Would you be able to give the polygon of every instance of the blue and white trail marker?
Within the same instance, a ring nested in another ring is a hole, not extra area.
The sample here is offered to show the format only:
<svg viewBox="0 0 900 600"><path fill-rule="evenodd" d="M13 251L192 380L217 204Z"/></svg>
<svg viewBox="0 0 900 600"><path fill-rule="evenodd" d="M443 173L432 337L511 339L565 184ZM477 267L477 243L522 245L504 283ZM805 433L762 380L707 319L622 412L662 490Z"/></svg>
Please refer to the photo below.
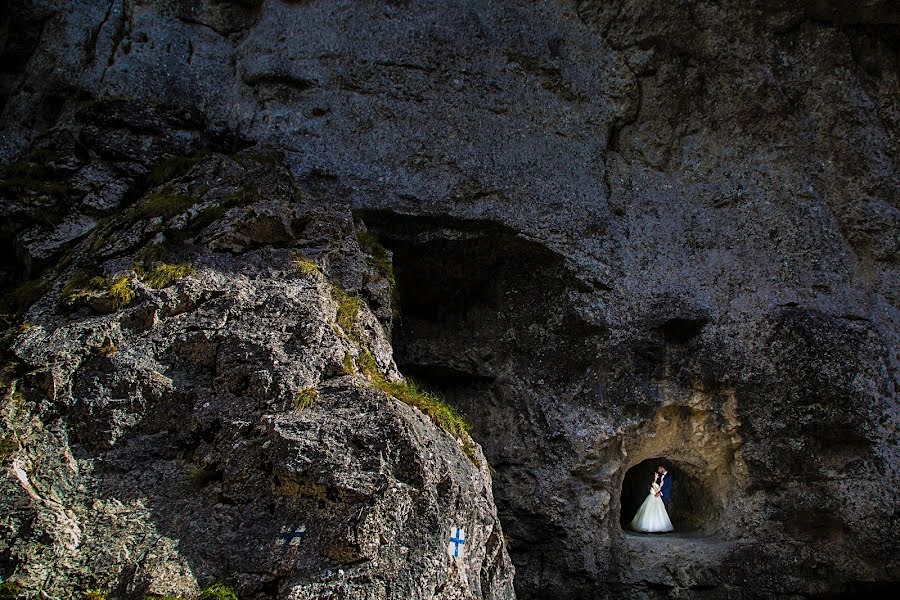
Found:
<svg viewBox="0 0 900 600"><path fill-rule="evenodd" d="M448 554L451 558L456 559L462 558L464 549L463 547L466 542L464 528L460 527L455 527L451 529L450 540L448 546Z"/></svg>
<svg viewBox="0 0 900 600"><path fill-rule="evenodd" d="M306 529L305 525L301 525L295 528L283 527L276 542L279 545L298 546L306 534Z"/></svg>

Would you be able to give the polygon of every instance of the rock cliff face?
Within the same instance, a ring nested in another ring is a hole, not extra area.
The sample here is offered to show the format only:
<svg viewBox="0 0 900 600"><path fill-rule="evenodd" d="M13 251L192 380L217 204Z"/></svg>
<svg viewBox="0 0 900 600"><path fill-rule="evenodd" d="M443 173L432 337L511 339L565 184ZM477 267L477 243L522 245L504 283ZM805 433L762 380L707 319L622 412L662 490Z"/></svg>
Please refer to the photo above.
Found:
<svg viewBox="0 0 900 600"><path fill-rule="evenodd" d="M652 1L367 2L262 0L33 2L11 2L3 49L1 214L4 339L0 576L57 597L96 587L117 597L190 596L214 581L227 581L242 597L357 598L835 597L887 592L900 578L897 552L898 402L900 11L894 2ZM673 473L673 535L649 538L625 531L648 471L660 462ZM468 418L471 438L435 407L423 406L402 376L409 374ZM457 526L468 536L461 559L449 557L446 544Z"/></svg>
<svg viewBox="0 0 900 600"><path fill-rule="evenodd" d="M48 291L30 310L16 337L6 369L4 416L4 573L26 587L64 596L83 589L102 589L116 596L141 597L147 594L191 596L211 581L226 580L246 596L390 598L395 597L512 598L512 574L492 496L489 468L477 448L467 458L459 444L420 412L369 387L364 374L381 383L399 378L383 328L369 309L324 276L322 270L382 280L357 243L352 219L319 194L299 190L276 154L209 154L181 164L189 172L154 188L97 227L42 277ZM463 561L451 561L445 550L453 527L468 531Z"/></svg>

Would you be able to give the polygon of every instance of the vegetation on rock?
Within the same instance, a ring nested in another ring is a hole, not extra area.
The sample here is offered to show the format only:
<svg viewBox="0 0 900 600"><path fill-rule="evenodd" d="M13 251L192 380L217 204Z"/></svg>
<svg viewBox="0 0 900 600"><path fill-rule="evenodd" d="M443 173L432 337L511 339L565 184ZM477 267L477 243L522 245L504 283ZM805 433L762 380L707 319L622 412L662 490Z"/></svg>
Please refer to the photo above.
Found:
<svg viewBox="0 0 900 600"><path fill-rule="evenodd" d="M298 254L292 263L302 275L307 276L321 272L317 264L311 260L303 256Z"/></svg>
<svg viewBox="0 0 900 600"><path fill-rule="evenodd" d="M115 277L91 276L84 270L74 273L63 288L63 295L70 299L75 300L93 295L105 296L110 299L112 308L117 310L126 306L134 299L134 293L130 285L130 279L128 275L122 275Z"/></svg>
<svg viewBox="0 0 900 600"><path fill-rule="evenodd" d="M342 367L344 374L349 375L353 375L356 371L356 367L352 356L349 352L345 352L342 362Z"/></svg>
<svg viewBox="0 0 900 600"><path fill-rule="evenodd" d="M219 583L220 584L215 584L203 589L198 596L197 600L238 600L238 597L234 590L229 586Z"/></svg>
<svg viewBox="0 0 900 600"><path fill-rule="evenodd" d="M167 219L183 213L195 203L194 199L184 194L168 189L160 189L150 194L144 199L129 209L128 214L134 222L144 219L159 217Z"/></svg>
<svg viewBox="0 0 900 600"><path fill-rule="evenodd" d="M202 589L194 600L238 600L238 596L231 587L224 584L215 584ZM144 597L145 600L188 600L182 596L149 594ZM102 600L98 598L89 600Z"/></svg>
<svg viewBox="0 0 900 600"><path fill-rule="evenodd" d="M0 600L16 600L23 591L23 589L21 585L14 581L6 581L0 584Z"/></svg>
<svg viewBox="0 0 900 600"><path fill-rule="evenodd" d="M46 293L50 285L45 279L34 279L22 283L0 298L0 313L9 314L19 314L24 313L35 302Z"/></svg>
<svg viewBox="0 0 900 600"><path fill-rule="evenodd" d="M395 282L394 268L387 251L376 236L368 232L361 232L357 234L357 240L361 248L370 258L373 264L380 274L389 282L393 285Z"/></svg>
<svg viewBox="0 0 900 600"><path fill-rule="evenodd" d="M139 265L146 270L150 268L155 262L164 262L169 256L169 249L164 243L150 243L139 251L136 256Z"/></svg>
<svg viewBox="0 0 900 600"><path fill-rule="evenodd" d="M358 336L355 332L356 323L362 303L362 300L357 296L349 293L340 286L336 284L332 286L332 296L337 304L336 323L352 341L358 342Z"/></svg>
<svg viewBox="0 0 900 600"><path fill-rule="evenodd" d="M200 467L195 465L190 468L188 472L188 478L191 482L199 487L203 487L214 481L220 477L220 473L214 469L207 467Z"/></svg>
<svg viewBox="0 0 900 600"><path fill-rule="evenodd" d="M374 356L369 351L363 351L358 360L360 370L372 383L375 388L390 396L418 409L431 419L436 425L462 441L464 454L477 466L481 466L475 451L475 446L469 434L470 426L456 410L435 394L420 389L414 381L408 379L396 382L388 380L378 366Z"/></svg>
<svg viewBox="0 0 900 600"><path fill-rule="evenodd" d="M0 190L8 191L20 196L24 194L37 194L58 197L63 197L71 191L70 183L61 179L57 171L47 164L60 157L58 153L50 150L36 150L30 154L28 158L15 162L8 166L0 180Z"/></svg>
<svg viewBox="0 0 900 600"><path fill-rule="evenodd" d="M118 351L118 347L111 339L106 339L103 344L96 348L96 353L103 356L110 356L115 355Z"/></svg>
<svg viewBox="0 0 900 600"><path fill-rule="evenodd" d="M313 387L308 387L300 390L295 394L292 402L292 406L295 411L302 411L312 406L319 397L319 393L317 389Z"/></svg>
<svg viewBox="0 0 900 600"><path fill-rule="evenodd" d="M148 286L154 289L161 289L167 287L176 281L192 275L195 271L191 266L180 264L174 264L160 263L154 266L152 270L141 278Z"/></svg>
<svg viewBox="0 0 900 600"><path fill-rule="evenodd" d="M19 449L19 444L14 432L6 432L1 434L0 435L0 463L2 463Z"/></svg>
<svg viewBox="0 0 900 600"><path fill-rule="evenodd" d="M181 155L172 156L160 162L151 170L145 181L151 186L158 186L181 176L187 173L209 153L202 151L189 156Z"/></svg>

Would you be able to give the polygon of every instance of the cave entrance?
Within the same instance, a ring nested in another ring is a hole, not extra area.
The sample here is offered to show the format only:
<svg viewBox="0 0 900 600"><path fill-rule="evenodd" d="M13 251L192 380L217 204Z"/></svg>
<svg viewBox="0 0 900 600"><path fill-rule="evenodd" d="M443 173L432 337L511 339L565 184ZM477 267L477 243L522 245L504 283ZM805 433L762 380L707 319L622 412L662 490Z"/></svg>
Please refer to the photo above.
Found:
<svg viewBox="0 0 900 600"><path fill-rule="evenodd" d="M590 365L593 355L589 344L601 328L585 320L572 305L569 291L586 289L570 273L562 256L496 222L438 217L402 215L387 211L359 210L354 213L391 253L396 279L395 299L397 320L391 336L398 368L455 400L454 388L473 385L483 387L505 372L529 373L545 381L576 377ZM459 409L477 421L480 407L460 397ZM557 351L567 346L569 353Z"/></svg>
<svg viewBox="0 0 900 600"><path fill-rule="evenodd" d="M625 532L631 532L630 523L646 497L658 466L663 466L668 472L667 476L672 478L672 489L671 500L667 511L675 529L675 533L708 532L716 528L719 517L719 510L712 493L704 482L693 473L694 469L662 457L656 457L644 460L628 469L625 474L622 485L620 503L620 525Z"/></svg>

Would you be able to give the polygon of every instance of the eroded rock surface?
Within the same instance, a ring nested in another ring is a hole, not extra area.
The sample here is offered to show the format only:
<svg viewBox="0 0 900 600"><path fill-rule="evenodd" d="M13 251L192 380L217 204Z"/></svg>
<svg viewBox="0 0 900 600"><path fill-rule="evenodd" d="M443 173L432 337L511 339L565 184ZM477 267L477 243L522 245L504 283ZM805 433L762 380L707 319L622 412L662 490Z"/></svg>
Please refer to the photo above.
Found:
<svg viewBox="0 0 900 600"><path fill-rule="evenodd" d="M358 245L350 213L316 207L324 198L299 190L276 155L204 155L188 173L148 192L123 213L114 215L70 252L48 281L49 291L30 311L11 351L4 382L3 573L29 589L66 597L91 588L128 598L150 594L189 597L214 581L227 581L243 596L379 598L511 598L513 574L494 505L487 462L476 448L473 463L457 442L419 411L374 389L357 367L368 354L386 379L399 378L382 325L363 303L348 321L337 303L346 294L321 271L380 278ZM468 532L462 560L451 560L445 548L455 526Z"/></svg>
<svg viewBox="0 0 900 600"><path fill-rule="evenodd" d="M885 592L900 576L896 549L898 453L898 176L900 11L893 1L653 1L355 2L78 0L61 9L41 2L16 2L4 55L1 157L6 164L0 228L13 364L6 372L4 502L11 503L1 564L34 589L48 572L57 586L115 584L119 593L190 593L214 578L231 577L245 594L352 597L509 596L513 559L516 597L827 597ZM690 533L660 539L623 532L620 494L629 468L665 457L691 485ZM365 377L345 374L345 352L354 367L367 347L392 379L410 373L466 413L495 477L469 463L454 441L409 408L369 391ZM123 308L107 293L74 294L63 286L84 267L110 279L132 271L135 297ZM154 264L146 248L155 241L195 272L158 291L147 285L132 265ZM463 579L440 552L449 523L466 515L475 527ZM338 326L330 280L365 299L356 340ZM97 551L122 569L97 582L86 564ZM319 401L301 412L290 410L295 393L318 385ZM309 533L297 546L273 546L276 535L303 524ZM295 251L316 262L324 275L301 275L292 261ZM104 535L130 541L99 549ZM363 230L388 249L361 244ZM140 209L162 188L155 211Z"/></svg>

